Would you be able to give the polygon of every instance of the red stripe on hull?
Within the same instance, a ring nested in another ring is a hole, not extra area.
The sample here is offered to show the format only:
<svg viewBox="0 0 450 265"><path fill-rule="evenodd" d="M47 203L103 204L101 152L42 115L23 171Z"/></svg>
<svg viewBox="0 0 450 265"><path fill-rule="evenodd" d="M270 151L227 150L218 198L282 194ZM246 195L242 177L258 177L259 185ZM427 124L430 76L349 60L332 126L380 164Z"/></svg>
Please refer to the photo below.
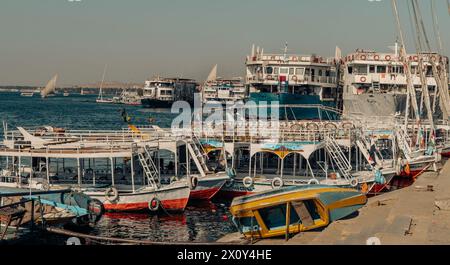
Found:
<svg viewBox="0 0 450 265"><path fill-rule="evenodd" d="M450 152L445 152L441 153L441 156L446 157L448 157L446 158L450 157Z"/></svg>
<svg viewBox="0 0 450 265"><path fill-rule="evenodd" d="M416 176L417 178L417 174L421 173L425 167L421 169L410 170L409 174L404 171L403 171L397 176L404 177L412 177Z"/></svg>
<svg viewBox="0 0 450 265"><path fill-rule="evenodd" d="M116 204L106 203L104 204L105 210L110 211L133 211L148 210L148 202L140 202L136 203L122 203ZM165 200L161 201L161 204L164 209L168 211L183 211L185 208L187 204L188 200L188 198L183 198L181 199Z"/></svg>
<svg viewBox="0 0 450 265"><path fill-rule="evenodd" d="M190 198L194 200L209 200L212 198L219 192L220 188L221 187L216 187L212 188L199 190L191 190L190 194Z"/></svg>

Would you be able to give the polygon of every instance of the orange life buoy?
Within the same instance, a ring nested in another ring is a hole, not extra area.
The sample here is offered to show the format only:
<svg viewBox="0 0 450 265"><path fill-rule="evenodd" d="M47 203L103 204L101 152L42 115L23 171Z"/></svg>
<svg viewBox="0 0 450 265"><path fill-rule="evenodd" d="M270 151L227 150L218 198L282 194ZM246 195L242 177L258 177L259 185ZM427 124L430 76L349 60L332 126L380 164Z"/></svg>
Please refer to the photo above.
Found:
<svg viewBox="0 0 450 265"><path fill-rule="evenodd" d="M367 193L368 191L368 187L367 183L363 183L361 186L361 192L363 193Z"/></svg>
<svg viewBox="0 0 450 265"><path fill-rule="evenodd" d="M360 58L362 60L366 60L367 59L366 55L361 55Z"/></svg>
<svg viewBox="0 0 450 265"><path fill-rule="evenodd" d="M385 58L385 60L390 61L391 60L391 56L390 55L386 55Z"/></svg>
<svg viewBox="0 0 450 265"><path fill-rule="evenodd" d="M378 61L379 59L379 55L375 54L377 55L374 55L374 60Z"/></svg>
<svg viewBox="0 0 450 265"><path fill-rule="evenodd" d="M362 76L360 79L361 82L366 82L366 80L367 80L365 76Z"/></svg>

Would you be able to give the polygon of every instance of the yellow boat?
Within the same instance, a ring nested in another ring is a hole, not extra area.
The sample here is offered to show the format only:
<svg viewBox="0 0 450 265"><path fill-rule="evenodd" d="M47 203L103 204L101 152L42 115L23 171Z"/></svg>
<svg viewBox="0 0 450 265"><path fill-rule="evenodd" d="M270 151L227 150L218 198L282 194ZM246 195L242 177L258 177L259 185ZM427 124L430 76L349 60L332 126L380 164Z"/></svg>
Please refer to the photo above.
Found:
<svg viewBox="0 0 450 265"><path fill-rule="evenodd" d="M231 214L233 215L233 222L244 236L248 238L266 238L286 235L314 229L326 226L331 222L342 218L352 214L367 203L366 195L355 189L335 187L323 185L306 185L304 186L293 186L254 194L235 198L230 207Z"/></svg>

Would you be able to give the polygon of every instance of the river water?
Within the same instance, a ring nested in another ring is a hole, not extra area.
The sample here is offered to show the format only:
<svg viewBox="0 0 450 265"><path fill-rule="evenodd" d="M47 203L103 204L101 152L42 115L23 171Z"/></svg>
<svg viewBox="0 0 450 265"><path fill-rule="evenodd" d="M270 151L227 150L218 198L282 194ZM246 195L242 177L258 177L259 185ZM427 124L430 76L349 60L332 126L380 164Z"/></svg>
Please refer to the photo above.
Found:
<svg viewBox="0 0 450 265"><path fill-rule="evenodd" d="M126 127L121 115L123 107L135 124L149 124L149 120L161 127L169 127L176 114L172 114L169 109L145 109L139 106L129 106L113 104L99 104L95 102L96 95L84 95L72 94L66 98L61 95L42 99L37 95L30 97L21 97L19 93L0 93L0 119L7 122L10 129L17 126L37 126L46 125L74 129L120 129ZM157 215L144 212L140 213L106 213L102 218L88 233L94 235L132 239L142 239L154 241L173 242L177 241L208 242L214 241L226 234L235 231L228 208L229 202L215 201L211 202L191 203L184 212L174 215L163 214ZM48 242L60 244L66 244L63 237L48 238ZM42 237L36 240L43 241ZM4 134L2 129L0 135Z"/></svg>

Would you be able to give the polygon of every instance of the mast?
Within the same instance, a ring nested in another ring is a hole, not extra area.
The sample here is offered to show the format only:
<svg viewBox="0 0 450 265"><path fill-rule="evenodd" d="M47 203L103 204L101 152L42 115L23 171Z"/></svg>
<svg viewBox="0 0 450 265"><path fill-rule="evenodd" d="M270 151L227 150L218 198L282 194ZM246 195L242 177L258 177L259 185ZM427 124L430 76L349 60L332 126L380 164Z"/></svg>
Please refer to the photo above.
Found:
<svg viewBox="0 0 450 265"><path fill-rule="evenodd" d="M101 84L100 86L98 99L103 100L103 95L102 91L103 85L104 80L107 68L107 64L105 64L104 70L103 72Z"/></svg>
<svg viewBox="0 0 450 265"><path fill-rule="evenodd" d="M406 58L406 54L404 38L397 7L397 0L392 0L392 4L394 12L396 19L398 32L400 36L401 45L400 50L399 59L403 62L405 70L407 82L407 105L405 113L405 129L407 129L408 120L409 114L409 101L411 101L411 105L414 111L414 114L417 122L421 121L420 120L420 116L418 112L418 106L416 96L415 89L412 82L411 71L411 62Z"/></svg>

